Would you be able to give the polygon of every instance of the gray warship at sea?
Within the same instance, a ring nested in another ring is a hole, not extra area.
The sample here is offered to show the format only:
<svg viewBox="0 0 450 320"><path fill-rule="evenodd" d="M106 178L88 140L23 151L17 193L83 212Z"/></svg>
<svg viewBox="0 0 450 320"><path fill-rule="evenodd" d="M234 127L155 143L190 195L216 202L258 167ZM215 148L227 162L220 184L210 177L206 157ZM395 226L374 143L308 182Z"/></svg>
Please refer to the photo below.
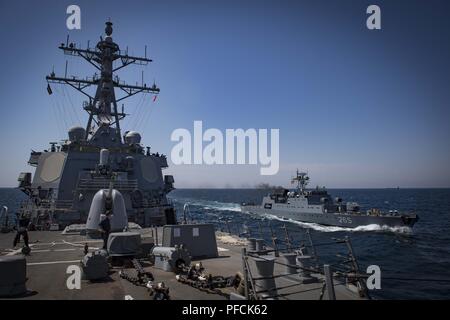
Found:
<svg viewBox="0 0 450 320"><path fill-rule="evenodd" d="M112 24L108 23L105 37L94 48L80 49L68 41L59 47L65 54L83 58L93 65L100 74L89 78L59 77L53 72L46 78L48 82L47 93L52 94L51 84L69 85L88 98L84 103L83 108L90 116L85 127L72 127L68 132L68 139L59 144L51 142L48 150L31 152L28 164L36 168L34 176L29 172L22 172L19 177L19 188L29 197L21 206L19 214L29 215L35 228L45 229L51 226L62 228L70 224L86 222L91 203L95 193L100 189L108 188L111 180L114 180L114 188L120 191L124 198L128 219L143 226L160 225L174 222L174 210L165 195L172 190L174 181L173 176L161 174L163 169L168 167L166 156L158 153L150 153L150 147L144 148L141 144L141 135L134 131L126 131L122 137L120 123L127 115L124 111L124 105L119 111L118 102L140 93L157 95L160 91L155 84L148 86L144 83L140 85L128 85L113 74L118 70L133 64L146 65L152 61L146 57L129 56L127 51L123 51L111 38ZM91 87L96 88L94 97L87 91ZM115 88L119 89L123 96L116 98Z"/></svg>
<svg viewBox="0 0 450 320"><path fill-rule="evenodd" d="M396 210L391 210L388 212L383 212L375 208L369 209L363 213L358 203L354 202L348 202L344 203L342 199L338 197L333 199L326 189L317 187L310 190L306 189L310 177L304 172L297 171L296 176L292 179L292 183L297 183L297 188L293 191L283 188L279 188L263 198L261 206L253 203L242 203L241 207L242 211L259 214L269 214L278 216L284 219L291 219L302 222L341 227L354 228L361 226L374 225L393 227L405 227L412 228L419 218L416 214L404 213L400 213Z"/></svg>
<svg viewBox="0 0 450 320"><path fill-rule="evenodd" d="M11 299L151 299L155 300L176 299L208 300L221 299L257 300L272 299L366 299L370 297L365 282L366 275L360 270L349 238L335 239L329 243L316 244L308 231L301 246L293 247L287 228L285 242L272 236L273 244L265 243L263 234L248 233L238 235L216 230L213 224L188 222L189 206L185 205L183 222L178 222L176 212L166 196L174 187L174 177L162 174L162 170L168 166L166 157L141 146L141 135L133 130L122 134L120 124L125 115L124 108L118 109L118 103L128 97L142 93L159 94L160 90L155 84L128 85L113 74L118 70L132 64L146 65L152 59L127 55L112 38L112 23L107 21L104 35L94 48L80 49L68 40L58 47L66 54L82 58L99 70L99 74L91 78L59 77L53 71L47 78L49 95L53 92L51 84L66 84L88 97L82 108L90 115L86 128L76 127L69 130L68 139L59 144L51 143L49 150L33 151L28 162L35 170L34 174L25 171L19 175L19 187L28 197L16 212L10 212L4 205L0 215L0 297ZM322 260L315 249L316 245L334 245L345 249L342 265L335 262L331 265ZM93 97L86 91L90 87L96 89ZM123 96L116 97L115 89L119 89ZM103 227L106 220L110 222L110 229ZM10 217L15 213L20 224Z"/></svg>

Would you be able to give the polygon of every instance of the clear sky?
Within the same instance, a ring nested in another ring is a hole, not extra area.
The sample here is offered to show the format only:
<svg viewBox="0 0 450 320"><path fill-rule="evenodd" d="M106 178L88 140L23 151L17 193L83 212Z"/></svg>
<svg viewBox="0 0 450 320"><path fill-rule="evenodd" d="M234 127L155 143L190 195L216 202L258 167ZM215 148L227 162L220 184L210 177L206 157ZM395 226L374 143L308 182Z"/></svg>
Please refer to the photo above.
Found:
<svg viewBox="0 0 450 320"><path fill-rule="evenodd" d="M31 150L48 149L48 142L65 139L67 128L78 122L85 126L86 117L81 108L82 96L69 88L54 87L55 95L47 96L45 76L54 70L63 76L65 61L69 60L68 75L92 76L94 68L77 58L64 56L57 47L70 34L71 40L84 47L89 39L92 46L103 33L105 22L109 17L114 24L113 39L132 54L143 55L145 44L154 61L145 71L145 79L150 84L155 80L162 90L156 104L150 98L137 97L125 102L126 111L133 114L124 124L126 129L137 129L142 133L144 145L152 145L152 150L168 154L174 145L170 140L171 131L178 128L192 129L194 120L202 120L206 128L280 128L280 172L274 176L259 176L259 166L172 166L165 172L174 174L177 187L250 187L260 182L286 185L296 168L308 170L314 184L338 187L450 187L450 60L450 3L446 1L275 1L240 0L80 1L8 1L0 0L0 37L2 45L0 64L1 101L0 186L16 186L19 172L31 170L26 164ZM366 28L366 9L371 3L381 6L382 30L370 31ZM70 31L66 28L66 9L71 3L81 6L82 29ZM134 66L120 73L121 78L132 83L141 79L141 67Z"/></svg>

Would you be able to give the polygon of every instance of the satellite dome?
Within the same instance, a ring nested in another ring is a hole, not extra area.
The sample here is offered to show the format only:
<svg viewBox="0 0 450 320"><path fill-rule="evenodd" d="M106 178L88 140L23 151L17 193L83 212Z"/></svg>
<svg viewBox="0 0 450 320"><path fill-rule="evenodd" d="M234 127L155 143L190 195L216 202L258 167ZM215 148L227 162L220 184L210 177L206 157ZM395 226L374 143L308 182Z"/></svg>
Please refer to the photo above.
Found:
<svg viewBox="0 0 450 320"><path fill-rule="evenodd" d="M77 126L69 129L68 134L70 142L71 141L79 141L84 139L85 137L85 129L82 127Z"/></svg>
<svg viewBox="0 0 450 320"><path fill-rule="evenodd" d="M138 144L141 142L141 136L138 132L134 131L130 131L126 133L124 139L126 144L131 144L129 145Z"/></svg>

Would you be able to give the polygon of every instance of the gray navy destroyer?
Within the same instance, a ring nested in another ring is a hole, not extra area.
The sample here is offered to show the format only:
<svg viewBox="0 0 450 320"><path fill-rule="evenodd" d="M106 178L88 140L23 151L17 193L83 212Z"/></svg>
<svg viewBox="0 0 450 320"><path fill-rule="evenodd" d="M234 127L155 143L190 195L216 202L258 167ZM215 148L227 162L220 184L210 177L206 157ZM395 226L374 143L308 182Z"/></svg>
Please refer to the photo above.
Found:
<svg viewBox="0 0 450 320"><path fill-rule="evenodd" d="M122 135L120 123L127 115L124 111L124 104L119 111L118 103L126 98L142 93L157 95L161 91L155 84L148 86L144 83L133 85L126 84L115 74L118 70L133 64L146 65L152 61L146 57L139 57L128 55L128 50L122 50L112 39L112 23L108 22L105 30L106 34L94 48L80 49L68 41L58 46L65 54L82 58L91 64L99 73L90 78L68 77L66 64L66 75L59 77L53 72L46 78L48 83L47 92L52 95L51 84L69 85L88 98L82 107L89 115L86 127L72 127L68 132L68 139L59 144L51 141L49 150L31 152L28 164L35 167L35 173L24 172L19 175L19 188L29 197L21 206L19 215L26 214L31 218L34 227L38 229L47 229L51 227L61 229L70 224L85 222L95 193L100 189L107 189L112 181L114 186L123 196L128 218L142 226L159 225L175 222L175 212L165 196L173 189L173 176L161 174L163 169L168 167L166 156L158 153L150 153L150 147L145 148L141 143L141 135L134 131L127 131ZM91 87L96 90L94 95L88 91ZM121 96L116 97L115 89L121 92Z"/></svg>
<svg viewBox="0 0 450 320"><path fill-rule="evenodd" d="M310 179L306 172L297 172L296 176L292 179L292 183L297 183L297 188L293 191L286 189L278 189L263 198L261 206L250 203L244 203L240 206L243 211L259 214L271 214L286 219L291 219L308 223L314 223L323 225L353 228L360 226L375 225L394 227L412 227L418 220L417 214L401 214L396 210L391 210L388 212L383 212L378 209L370 209L365 212L361 211L360 205L355 202L345 202L337 196L334 200L325 188L305 189Z"/></svg>

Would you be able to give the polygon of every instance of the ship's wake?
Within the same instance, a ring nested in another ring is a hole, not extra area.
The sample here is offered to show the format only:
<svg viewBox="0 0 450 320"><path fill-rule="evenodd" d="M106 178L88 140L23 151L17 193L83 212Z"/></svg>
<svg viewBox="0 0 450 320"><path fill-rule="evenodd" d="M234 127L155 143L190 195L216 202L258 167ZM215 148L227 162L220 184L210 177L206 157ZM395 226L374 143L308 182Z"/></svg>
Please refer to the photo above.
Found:
<svg viewBox="0 0 450 320"><path fill-rule="evenodd" d="M273 220L283 221L298 225L304 228L309 228L317 231L324 232L387 232L407 234L413 233L411 227L393 227L385 225L372 224L363 226L359 226L355 228L348 228L336 226L327 226L314 223L303 222L291 219L282 218L275 215L267 214L263 214L262 216L268 219Z"/></svg>
<svg viewBox="0 0 450 320"><path fill-rule="evenodd" d="M218 201L204 200L189 198L176 198L175 201L184 204L188 204L191 208L191 210L195 209L196 206L200 207L205 210L228 211L237 212L241 212L241 209L239 204L233 203L220 202Z"/></svg>

